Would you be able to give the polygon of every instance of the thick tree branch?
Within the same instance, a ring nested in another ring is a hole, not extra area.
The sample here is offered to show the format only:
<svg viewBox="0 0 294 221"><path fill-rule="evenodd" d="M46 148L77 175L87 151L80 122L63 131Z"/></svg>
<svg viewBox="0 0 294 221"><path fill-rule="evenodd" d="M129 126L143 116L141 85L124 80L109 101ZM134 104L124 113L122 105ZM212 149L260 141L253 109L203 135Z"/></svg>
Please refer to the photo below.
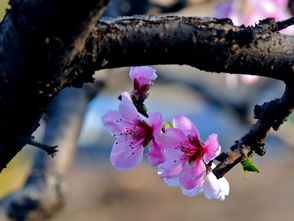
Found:
<svg viewBox="0 0 294 221"><path fill-rule="evenodd" d="M93 81L92 76L95 70L125 66L156 64L187 64L208 71L255 74L283 80L289 82L293 81L293 67L294 37L273 33L271 27L275 27L272 19L264 21L256 27L236 27L227 19L198 18L141 16L127 17L116 19L105 19L98 21L97 27L93 30L92 25L102 12L108 0L86 0L82 4L68 0L28 0L17 2L1 24L0 49L0 170L4 168L7 164L23 146L23 142L18 142L14 137L29 137L38 126L38 122L52 97L66 86L80 86L85 82Z"/></svg>
<svg viewBox="0 0 294 221"><path fill-rule="evenodd" d="M64 0L28 0L24 1L13 1L12 8L7 15L1 24L0 47L0 172L7 164L23 147L24 143L19 141L14 137L29 137L38 126L38 122L49 102L56 93L61 90L61 86L68 82L70 78L64 68L83 48L84 43L89 33L93 28L96 21L103 11L108 1L109 0L85 0L82 4L78 1Z"/></svg>
<svg viewBox="0 0 294 221"><path fill-rule="evenodd" d="M262 21L255 27L234 26L230 19L222 19L167 16L169 17L143 16L135 16L131 17L124 17L116 19L101 19L98 23L96 29L88 39L85 50L80 54L71 66L71 72L81 72L85 67L90 67L94 70L134 65L167 64L187 64L206 71L216 72L243 73L269 77L286 81L293 81L294 77L294 37L272 32L280 29L273 19L267 19Z"/></svg>
<svg viewBox="0 0 294 221"><path fill-rule="evenodd" d="M77 142L82 126L85 113L89 102L99 91L103 86L102 84L96 85L85 85L82 89L72 88L68 88L62 91L53 101L49 106L45 134L42 142L50 144L58 143L60 147L59 152L54 159L50 159L44 151L38 151L34 159L34 163L30 174L24 187L16 192L11 194L0 201L0 215L1 221L8 221L41 220L51 216L62 208L64 204L64 194L66 191L64 180L74 158L77 146Z"/></svg>
<svg viewBox="0 0 294 221"><path fill-rule="evenodd" d="M219 178L221 177L238 163L245 159L254 151L258 154L261 155L265 154L264 141L268 132L272 127L276 131L279 127L287 118L292 112L294 107L294 82L292 81L286 85L285 91L283 95L280 99L276 99L269 102L267 102L262 105L256 105L254 110L255 118L259 120L252 126L249 132L240 139L235 142L235 144L231 148L232 152L228 153L224 153L218 158L221 162L217 167L213 169L213 173Z"/></svg>

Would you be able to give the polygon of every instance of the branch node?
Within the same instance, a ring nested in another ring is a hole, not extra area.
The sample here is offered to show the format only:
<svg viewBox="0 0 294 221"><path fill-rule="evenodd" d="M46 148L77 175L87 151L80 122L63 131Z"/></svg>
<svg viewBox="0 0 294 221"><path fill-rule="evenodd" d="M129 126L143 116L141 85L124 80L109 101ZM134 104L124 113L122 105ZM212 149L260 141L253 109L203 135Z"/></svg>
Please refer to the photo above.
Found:
<svg viewBox="0 0 294 221"><path fill-rule="evenodd" d="M58 145L54 146L53 146L45 144L35 141L33 136L27 136L29 137L23 136L18 136L14 138L16 141L24 144L28 144L36 147L45 151L49 155L52 157L54 157L56 154Z"/></svg>
<svg viewBox="0 0 294 221"><path fill-rule="evenodd" d="M260 143L253 148L255 153L259 155L260 156L262 156L266 154L265 144L264 143Z"/></svg>
<svg viewBox="0 0 294 221"><path fill-rule="evenodd" d="M249 145L242 144L241 147L240 149L239 147L239 151L241 155L241 160L246 160L247 159L249 154L244 150L248 149L245 147Z"/></svg>
<svg viewBox="0 0 294 221"><path fill-rule="evenodd" d="M222 162L223 161L228 157L228 153L226 152L221 152L220 155L215 158L215 160Z"/></svg>
<svg viewBox="0 0 294 221"><path fill-rule="evenodd" d="M262 106L260 105L255 105L254 108L254 118L256 119L260 119L262 115Z"/></svg>

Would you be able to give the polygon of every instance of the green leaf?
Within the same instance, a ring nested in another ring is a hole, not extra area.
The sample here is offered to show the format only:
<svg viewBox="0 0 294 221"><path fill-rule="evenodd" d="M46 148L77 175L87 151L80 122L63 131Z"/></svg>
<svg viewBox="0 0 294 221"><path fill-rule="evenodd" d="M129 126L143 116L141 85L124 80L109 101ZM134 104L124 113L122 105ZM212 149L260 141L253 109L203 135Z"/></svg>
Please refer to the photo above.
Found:
<svg viewBox="0 0 294 221"><path fill-rule="evenodd" d="M254 152L252 152L249 157L245 160L241 161L241 165L242 165L245 177L246 179L247 177L247 171L252 172L254 172L259 173L260 171L254 164L251 159L252 159L252 158L254 154Z"/></svg>
<svg viewBox="0 0 294 221"><path fill-rule="evenodd" d="M167 122L169 123L164 123L163 126L163 131L165 131L169 128L174 128L174 127L171 122Z"/></svg>
<svg viewBox="0 0 294 221"><path fill-rule="evenodd" d="M146 106L143 104L142 109L146 114L147 112L148 111Z"/></svg>

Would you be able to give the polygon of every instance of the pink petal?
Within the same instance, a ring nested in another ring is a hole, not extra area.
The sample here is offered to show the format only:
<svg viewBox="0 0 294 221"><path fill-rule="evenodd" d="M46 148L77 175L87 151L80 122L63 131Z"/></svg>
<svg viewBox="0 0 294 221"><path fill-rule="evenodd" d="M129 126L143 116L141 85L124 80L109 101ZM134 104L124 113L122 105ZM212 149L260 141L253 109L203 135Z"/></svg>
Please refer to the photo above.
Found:
<svg viewBox="0 0 294 221"><path fill-rule="evenodd" d="M183 168L183 164L180 160L179 162L174 162L174 165L169 165L165 164L166 160L164 163L159 165L159 167L158 167L161 172L162 173L158 174L161 178L166 178L168 179L176 177L182 172Z"/></svg>
<svg viewBox="0 0 294 221"><path fill-rule="evenodd" d="M138 82L140 86L147 85L151 83L151 81L156 79L157 77L156 71L155 69L148 66L141 66L139 67L131 67L129 76L132 80L137 79Z"/></svg>
<svg viewBox="0 0 294 221"><path fill-rule="evenodd" d="M201 160L197 160L192 164L190 164L187 162L181 174L180 181L181 184L184 189L193 189L201 185L202 185L204 177L206 172L206 168L204 164Z"/></svg>
<svg viewBox="0 0 294 221"><path fill-rule="evenodd" d="M181 143L184 143L189 142L186 137L182 130L181 130L177 128L168 128L165 133L158 137L158 142L160 142L160 145L164 146L165 149L171 149L171 151ZM178 148L177 151L182 153Z"/></svg>
<svg viewBox="0 0 294 221"><path fill-rule="evenodd" d="M106 114L102 116L102 121L104 125L112 135L117 135L121 133L124 129L124 125L121 120L122 120L123 116L121 115L119 111L109 110Z"/></svg>
<svg viewBox="0 0 294 221"><path fill-rule="evenodd" d="M149 157L150 165L152 166L156 166L164 162L164 160L165 160L161 149L157 142L153 140L151 146L149 148L149 152L147 153L148 159Z"/></svg>
<svg viewBox="0 0 294 221"><path fill-rule="evenodd" d="M159 165L160 168L162 172L160 176L162 178L171 178L179 175L181 172L183 168L183 163L181 159L183 152L177 147L181 141L186 139L185 136L181 130L174 128L169 128L165 133L159 136L156 140L161 149L165 159L165 161Z"/></svg>
<svg viewBox="0 0 294 221"><path fill-rule="evenodd" d="M163 180L168 186L172 187L176 187L180 186L179 179L178 175L177 177L171 178L164 178Z"/></svg>
<svg viewBox="0 0 294 221"><path fill-rule="evenodd" d="M173 119L173 126L182 130L186 135L187 136L191 136L193 139L201 141L200 140L199 132L193 124L186 116L182 115L176 115Z"/></svg>
<svg viewBox="0 0 294 221"><path fill-rule="evenodd" d="M111 162L114 167L121 170L130 169L135 167L142 161L143 155L143 148L142 144L143 140L138 142L137 143L133 145L133 149L130 148L132 140L125 140L123 137L122 139L118 139L114 144L111 152L110 159Z"/></svg>
<svg viewBox="0 0 294 221"><path fill-rule="evenodd" d="M216 157L220 154L221 150L221 148L218 142L217 138L218 138L217 134L211 134L208 138L205 143L205 152L203 158L204 162L207 164Z"/></svg>
<svg viewBox="0 0 294 221"><path fill-rule="evenodd" d="M162 114L158 112L154 113L149 113L149 118L150 126L152 126L153 130L153 135L155 139L160 133L162 129L163 125L163 123Z"/></svg>
<svg viewBox="0 0 294 221"><path fill-rule="evenodd" d="M199 195L200 194L203 192L203 185L201 185L193 189L188 190L190 189L188 189L182 188L182 193L185 195L190 197Z"/></svg>
<svg viewBox="0 0 294 221"><path fill-rule="evenodd" d="M131 121L134 121L140 119L136 108L135 107L132 101L128 92L123 92L121 95L121 101L119 106L119 110L122 115L127 119Z"/></svg>

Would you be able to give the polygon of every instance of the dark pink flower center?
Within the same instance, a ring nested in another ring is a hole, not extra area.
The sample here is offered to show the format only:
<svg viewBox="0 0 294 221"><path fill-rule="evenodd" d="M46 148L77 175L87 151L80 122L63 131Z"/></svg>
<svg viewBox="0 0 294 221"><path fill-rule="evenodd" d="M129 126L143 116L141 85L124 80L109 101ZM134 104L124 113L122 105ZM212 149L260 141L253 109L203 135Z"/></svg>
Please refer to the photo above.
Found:
<svg viewBox="0 0 294 221"><path fill-rule="evenodd" d="M146 94L150 88L151 84L146 84L141 86L139 83L140 82L136 79L134 79L134 90L136 90L138 94Z"/></svg>
<svg viewBox="0 0 294 221"><path fill-rule="evenodd" d="M138 146L138 142L143 145L143 147L147 146L153 138L153 128L146 123L146 122L142 120L138 120L135 122L130 127L126 127L124 131L119 134L119 136L123 136L124 137L128 140L131 140L130 145L131 149L134 149L134 145ZM121 119L118 121L117 122L121 121ZM116 136L117 136L117 134L113 135ZM118 141L115 142L118 144Z"/></svg>
<svg viewBox="0 0 294 221"><path fill-rule="evenodd" d="M190 164L199 159L202 160L203 156L205 152L205 149L200 140L194 137L188 136L189 143L184 145L179 145L179 147L184 154L181 159L189 162Z"/></svg>
<svg viewBox="0 0 294 221"><path fill-rule="evenodd" d="M143 138L144 139L143 142L143 147L147 146L153 138L153 128L150 126L144 121L138 121L135 123L138 128L138 132L140 133L137 133L138 138L141 139Z"/></svg>

